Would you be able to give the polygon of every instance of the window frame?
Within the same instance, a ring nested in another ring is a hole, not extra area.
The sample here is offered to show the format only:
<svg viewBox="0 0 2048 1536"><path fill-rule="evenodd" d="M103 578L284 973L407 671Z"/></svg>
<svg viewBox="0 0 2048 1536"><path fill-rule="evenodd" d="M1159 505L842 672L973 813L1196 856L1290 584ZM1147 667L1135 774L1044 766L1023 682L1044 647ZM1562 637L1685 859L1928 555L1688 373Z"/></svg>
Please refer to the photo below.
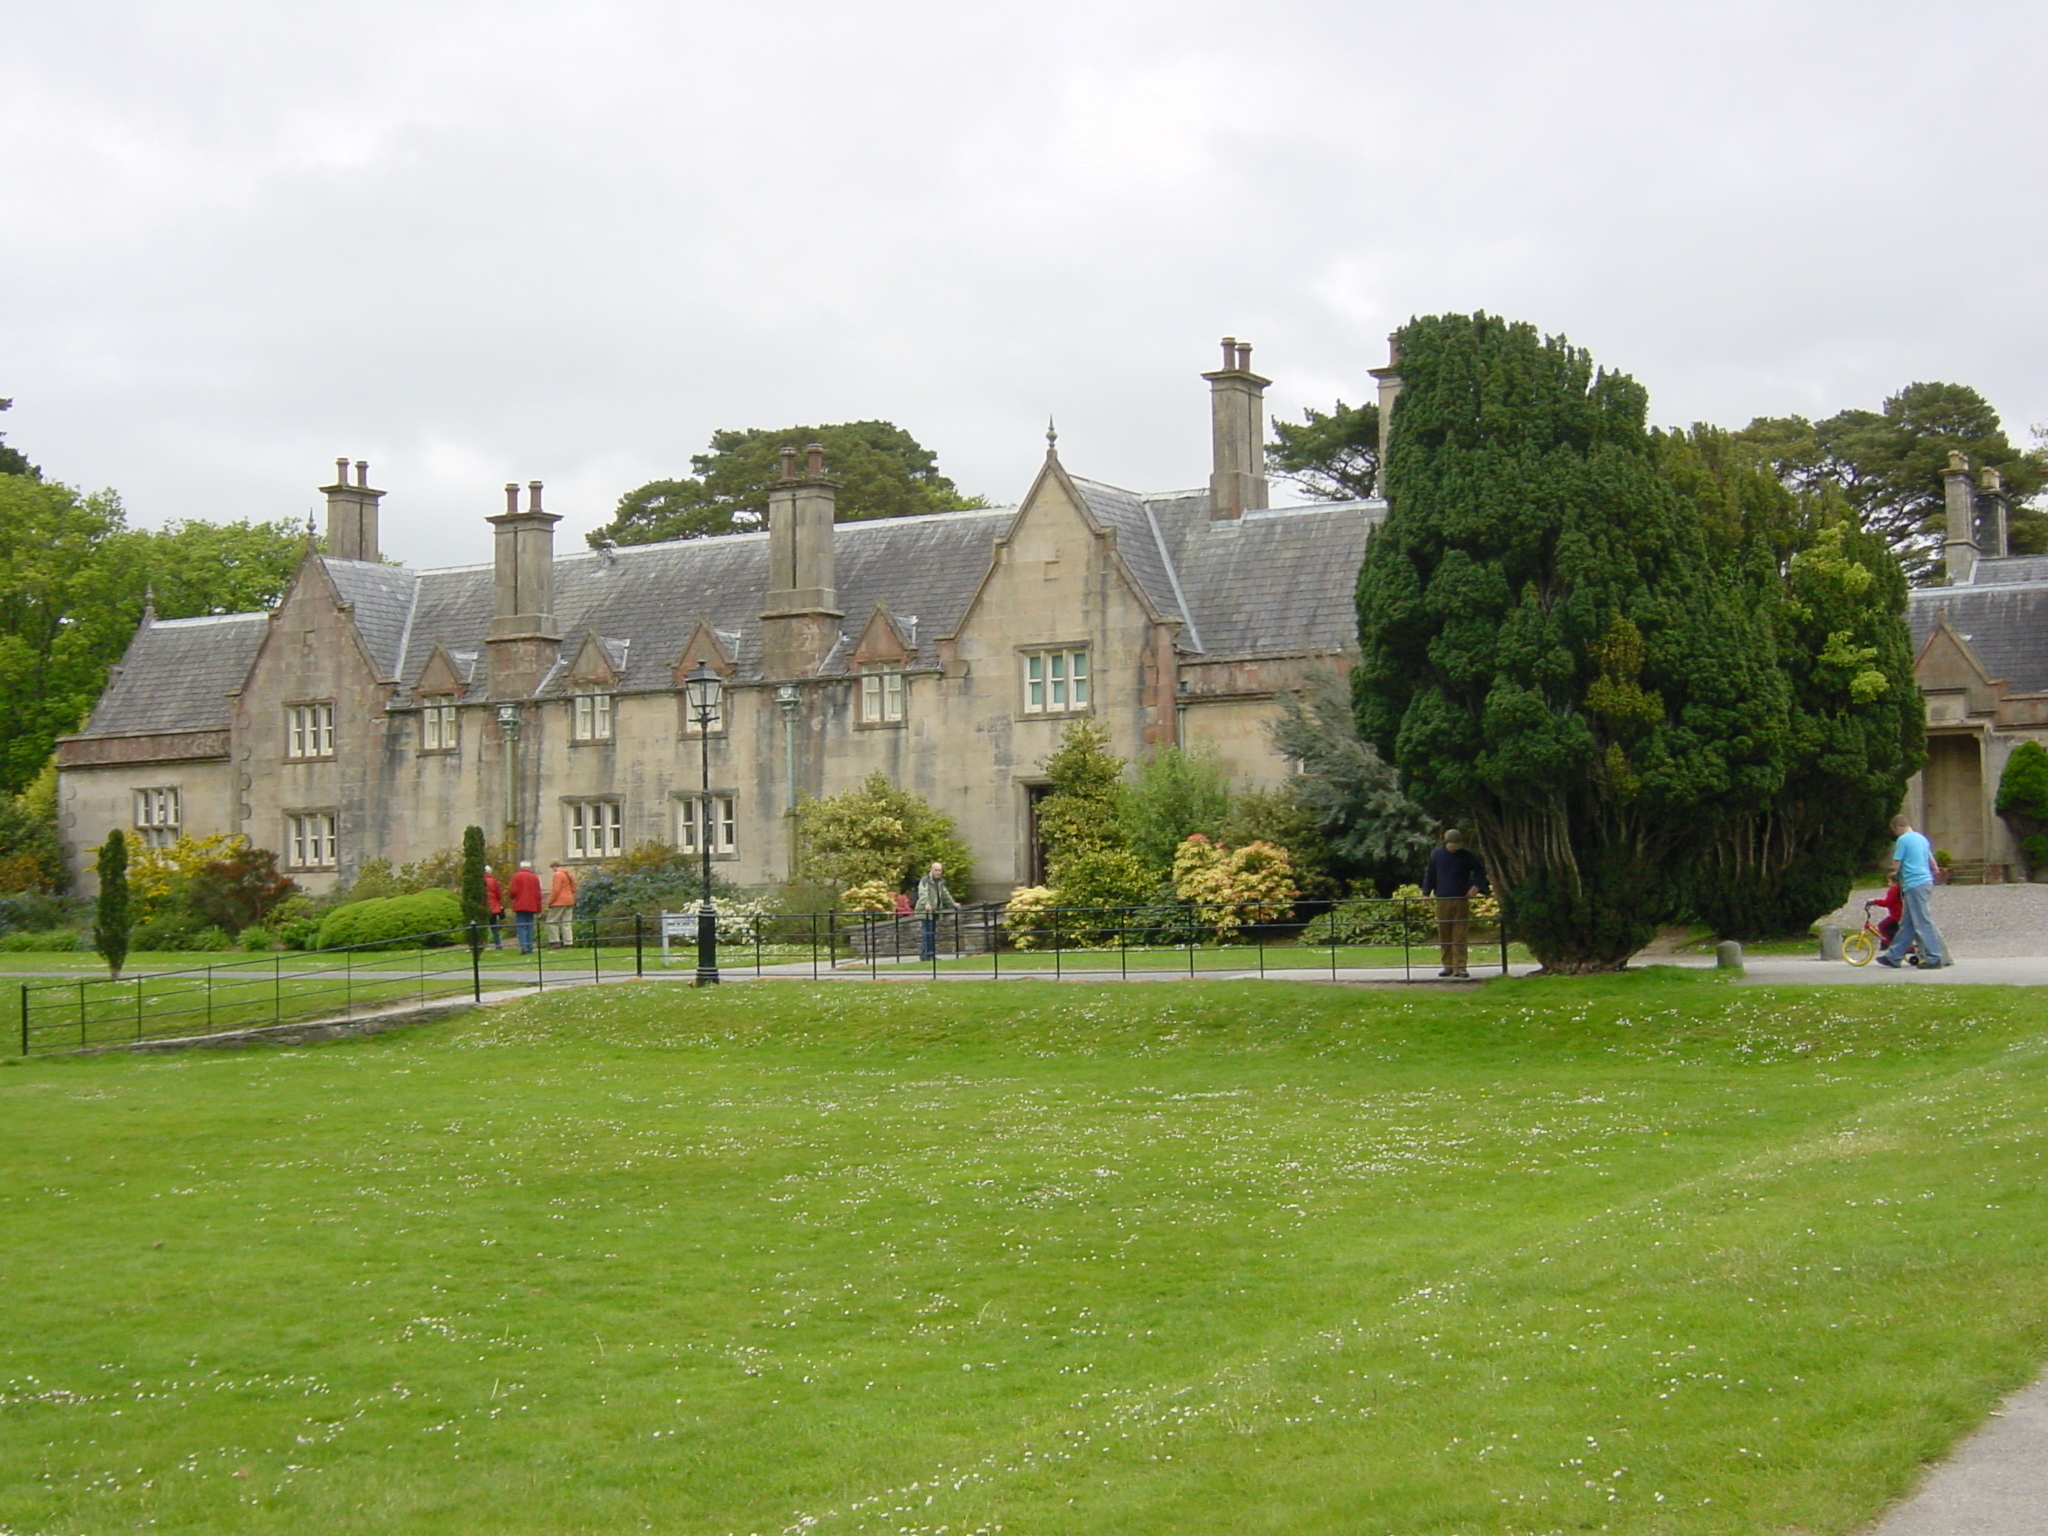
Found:
<svg viewBox="0 0 2048 1536"><path fill-rule="evenodd" d="M599 862L619 856L623 851L623 802L615 798L584 798L564 800L565 845L568 860L576 862Z"/></svg>
<svg viewBox="0 0 2048 1536"><path fill-rule="evenodd" d="M897 727L907 722L907 675L901 663L870 663L858 675L858 707L856 713L856 724L869 727Z"/></svg>
<svg viewBox="0 0 2048 1536"><path fill-rule="evenodd" d="M334 703L330 700L294 703L286 706L285 748L284 756L287 761L313 761L330 760L335 757Z"/></svg>
<svg viewBox="0 0 2048 1536"><path fill-rule="evenodd" d="M1093 671L1090 645L1082 643L1047 647L1032 647L1022 651L1023 715L1055 717L1093 713Z"/></svg>
<svg viewBox="0 0 2048 1536"><path fill-rule="evenodd" d="M451 753L460 749L460 719L457 705L450 700L432 699L423 702L419 707L420 720L419 749L420 753Z"/></svg>
<svg viewBox="0 0 2048 1536"><path fill-rule="evenodd" d="M738 858L736 795L714 791L711 797L714 807L715 835L712 841L711 856L714 860ZM675 815L676 847L683 853L701 857L702 848L697 839L697 823L703 800L701 793L677 794Z"/></svg>
<svg viewBox="0 0 2048 1536"><path fill-rule="evenodd" d="M285 811L284 861L286 869L312 871L338 869L338 814L332 810Z"/></svg>
<svg viewBox="0 0 2048 1536"><path fill-rule="evenodd" d="M163 848L175 843L182 834L182 802L181 787L177 785L136 787L132 790L133 824L138 840L146 848Z"/></svg>
<svg viewBox="0 0 2048 1536"><path fill-rule="evenodd" d="M612 693L607 690L588 689L572 694L571 741L579 743L613 741L615 724Z"/></svg>

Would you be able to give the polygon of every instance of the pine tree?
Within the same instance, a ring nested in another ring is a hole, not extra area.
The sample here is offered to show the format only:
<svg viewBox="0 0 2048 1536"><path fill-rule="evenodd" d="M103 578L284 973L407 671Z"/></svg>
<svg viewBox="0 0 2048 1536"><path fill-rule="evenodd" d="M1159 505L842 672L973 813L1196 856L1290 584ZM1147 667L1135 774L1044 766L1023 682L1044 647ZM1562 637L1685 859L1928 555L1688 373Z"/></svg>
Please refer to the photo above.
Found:
<svg viewBox="0 0 2048 1536"><path fill-rule="evenodd" d="M1628 376L1596 370L1586 352L1495 317L1474 314L1412 321L1396 338L1403 391L1394 405L1386 473L1389 515L1370 541L1358 585L1362 659L1353 677L1360 733L1399 770L1405 791L1435 815L1465 827L1489 862L1516 930L1551 973L1615 970L1683 906L1690 871L1727 817L1760 807L1782 784L1787 688L1776 663L1773 628L1733 577L1716 570L1696 515L1668 480L1645 422L1646 392Z"/></svg>

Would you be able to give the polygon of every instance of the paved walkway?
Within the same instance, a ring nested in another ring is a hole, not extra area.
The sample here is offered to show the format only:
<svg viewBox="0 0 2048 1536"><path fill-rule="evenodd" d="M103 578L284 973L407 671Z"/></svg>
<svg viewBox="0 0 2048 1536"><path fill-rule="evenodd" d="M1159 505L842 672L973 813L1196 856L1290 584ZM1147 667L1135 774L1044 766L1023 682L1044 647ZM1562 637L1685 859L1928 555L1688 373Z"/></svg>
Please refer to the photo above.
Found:
<svg viewBox="0 0 2048 1536"><path fill-rule="evenodd" d="M1982 1427L1928 1473L1919 1490L1869 1529L1868 1536L2041 1536L2048 1531L2048 1373L2005 1401Z"/></svg>

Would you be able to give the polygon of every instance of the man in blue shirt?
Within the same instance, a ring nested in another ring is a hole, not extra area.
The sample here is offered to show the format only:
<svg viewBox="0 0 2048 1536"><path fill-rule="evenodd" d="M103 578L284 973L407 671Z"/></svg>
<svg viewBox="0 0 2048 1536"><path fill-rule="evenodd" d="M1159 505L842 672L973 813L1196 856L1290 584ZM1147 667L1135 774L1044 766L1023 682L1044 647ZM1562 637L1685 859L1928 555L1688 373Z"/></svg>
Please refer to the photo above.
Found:
<svg viewBox="0 0 2048 1536"><path fill-rule="evenodd" d="M1482 860L1463 846L1461 831L1453 829L1443 832L1443 845L1430 854L1422 884L1423 895L1435 898L1438 934L1442 964L1440 978L1468 979L1468 938L1472 896L1488 894L1489 888Z"/></svg>
<svg viewBox="0 0 2048 1536"><path fill-rule="evenodd" d="M1920 952L1920 967L1933 970L1950 964L1943 941L1931 919L1930 899L1935 880L1933 851L1927 838L1912 828L1909 818L1902 814L1894 817L1890 825L1897 836L1890 865L1897 872L1903 899L1903 915L1893 940L1877 958L1880 965L1896 969L1917 940Z"/></svg>

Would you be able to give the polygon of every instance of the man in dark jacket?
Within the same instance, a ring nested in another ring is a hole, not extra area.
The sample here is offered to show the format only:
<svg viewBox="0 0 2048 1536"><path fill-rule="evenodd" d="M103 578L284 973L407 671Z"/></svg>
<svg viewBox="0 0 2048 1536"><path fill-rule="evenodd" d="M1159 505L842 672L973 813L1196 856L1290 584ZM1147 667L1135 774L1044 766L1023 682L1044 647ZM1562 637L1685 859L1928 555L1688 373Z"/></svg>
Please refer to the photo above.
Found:
<svg viewBox="0 0 2048 1536"><path fill-rule="evenodd" d="M1423 895L1435 898L1442 967L1439 977L1469 980L1467 943L1471 896L1488 894L1489 888L1483 864L1477 855L1464 848L1460 830L1450 828L1443 833L1443 845L1431 852L1422 883Z"/></svg>

